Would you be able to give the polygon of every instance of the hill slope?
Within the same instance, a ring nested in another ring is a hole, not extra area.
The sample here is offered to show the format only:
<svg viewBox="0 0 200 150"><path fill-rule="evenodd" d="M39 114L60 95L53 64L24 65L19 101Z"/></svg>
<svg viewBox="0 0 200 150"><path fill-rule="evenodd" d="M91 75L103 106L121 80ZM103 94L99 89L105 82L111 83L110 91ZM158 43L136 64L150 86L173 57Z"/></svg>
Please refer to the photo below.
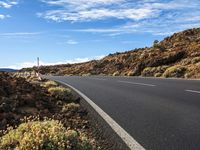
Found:
<svg viewBox="0 0 200 150"><path fill-rule="evenodd" d="M165 38L162 42L155 41L152 47L148 48L142 48L120 53L111 54L100 60L95 60L84 63L75 64L71 64L52 66L45 66L41 67L41 73L47 73L59 75L84 75L88 74L95 75L103 74L108 75L115 75L142 76L169 77L192 78L200 78L200 28L195 28L193 29L185 30L185 31L173 34L172 36Z"/></svg>

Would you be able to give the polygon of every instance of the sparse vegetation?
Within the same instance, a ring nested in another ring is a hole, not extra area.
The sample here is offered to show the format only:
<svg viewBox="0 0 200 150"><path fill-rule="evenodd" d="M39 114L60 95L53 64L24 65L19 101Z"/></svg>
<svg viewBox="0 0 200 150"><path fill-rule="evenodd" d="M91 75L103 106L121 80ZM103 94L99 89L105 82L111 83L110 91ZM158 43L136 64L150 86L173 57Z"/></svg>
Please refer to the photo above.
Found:
<svg viewBox="0 0 200 150"><path fill-rule="evenodd" d="M117 71L113 73L113 76L119 76L120 75L119 71Z"/></svg>
<svg viewBox="0 0 200 150"><path fill-rule="evenodd" d="M48 81L46 82L42 85L46 88L55 87L59 85L54 81Z"/></svg>
<svg viewBox="0 0 200 150"><path fill-rule="evenodd" d="M86 73L88 74L82 74L82 76L91 76L91 73Z"/></svg>
<svg viewBox="0 0 200 150"><path fill-rule="evenodd" d="M151 77L149 76L160 77L162 75L169 66L161 66L157 67L147 67L143 70L141 75L144 76Z"/></svg>
<svg viewBox="0 0 200 150"><path fill-rule="evenodd" d="M169 77L184 77L184 76L186 69L185 67L179 65L175 65L175 66L170 67L164 72L163 76L168 78Z"/></svg>
<svg viewBox="0 0 200 150"><path fill-rule="evenodd" d="M54 96L59 99L64 99L68 98L68 101L70 97L71 99L72 95L71 90L70 89L59 86L60 87L52 87L48 89L48 92L53 96Z"/></svg>
<svg viewBox="0 0 200 150"><path fill-rule="evenodd" d="M91 145L86 137L78 132L74 130L66 129L61 122L53 120L47 120L43 121L31 121L24 123L22 123L19 127L15 129L9 128L6 134L0 138L0 148L3 149L26 150L41 150L39 149L48 150L92 150L92 145Z"/></svg>
<svg viewBox="0 0 200 150"><path fill-rule="evenodd" d="M0 132L0 143L0 150L35 150L39 149L50 150L88 150L93 149L98 150L117 149L116 144L106 138L96 122L89 117L88 112L84 107L80 105L80 98L70 92L69 96L64 91L66 90L59 90L58 94L65 95L63 99L58 96L50 94L47 87L42 86L45 82L51 83L53 83L45 80L35 82L35 78L28 76L25 78L21 74L14 75L6 73L0 73ZM65 88L59 85L55 86L54 83L49 89L58 87L62 89ZM65 148L61 147L63 142L65 144ZM76 135L71 137L71 135ZM52 119L45 119L50 118Z"/></svg>
<svg viewBox="0 0 200 150"><path fill-rule="evenodd" d="M178 65L186 67L186 72L187 76L173 76L176 77L199 78L200 73L193 69L200 67L198 64L199 63L200 49L200 37L199 39L200 32L200 28L195 28L193 29L185 30L185 31L173 34L172 36L168 37L161 41L155 40L152 47L139 48L129 51L111 54L107 56L100 60L95 60L84 63L73 64L69 65L45 66L41 67L41 73L49 73L59 75L57 74L64 75L88 75L89 72L93 75L99 75L101 74L118 76L121 75L138 76L142 75L143 76L160 76L161 73L163 77L168 76L166 74L163 76L163 70L156 69L156 71L144 70L145 68L149 67L174 66Z"/></svg>
<svg viewBox="0 0 200 150"><path fill-rule="evenodd" d="M153 43L153 48L156 49L161 50L159 51L164 51L166 49L161 45L160 45L158 40L155 40Z"/></svg>
<svg viewBox="0 0 200 150"><path fill-rule="evenodd" d="M68 103L70 104L65 104L62 108L62 112L66 112L72 110L73 111L77 111L80 107L80 105L75 103Z"/></svg>
<svg viewBox="0 0 200 150"><path fill-rule="evenodd" d="M193 58L191 63L194 64L199 63L200 61L200 57L195 57Z"/></svg>
<svg viewBox="0 0 200 150"><path fill-rule="evenodd" d="M153 45L154 49L155 48L158 46L159 42L158 40L154 40Z"/></svg>

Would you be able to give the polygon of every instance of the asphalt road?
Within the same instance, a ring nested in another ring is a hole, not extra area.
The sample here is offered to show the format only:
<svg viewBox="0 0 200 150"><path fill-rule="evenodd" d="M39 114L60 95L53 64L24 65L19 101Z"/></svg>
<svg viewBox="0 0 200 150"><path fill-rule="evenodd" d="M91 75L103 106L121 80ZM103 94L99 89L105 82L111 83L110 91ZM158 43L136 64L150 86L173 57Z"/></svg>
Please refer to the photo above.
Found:
<svg viewBox="0 0 200 150"><path fill-rule="evenodd" d="M48 76L48 78L61 81L71 85L83 93L88 97L108 114L139 143L147 150L200 150L200 81L190 80L162 79L131 77L102 77L98 76L88 77L58 77Z"/></svg>

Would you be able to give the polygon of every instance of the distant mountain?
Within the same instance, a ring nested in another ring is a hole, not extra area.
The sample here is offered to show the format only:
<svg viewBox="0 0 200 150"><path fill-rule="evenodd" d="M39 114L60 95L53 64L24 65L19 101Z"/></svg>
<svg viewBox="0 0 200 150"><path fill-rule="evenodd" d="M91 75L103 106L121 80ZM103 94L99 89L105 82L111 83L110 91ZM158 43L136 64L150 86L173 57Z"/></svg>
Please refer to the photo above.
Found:
<svg viewBox="0 0 200 150"><path fill-rule="evenodd" d="M111 54L107 56L100 60L95 60L84 63L74 64L69 64L53 66L46 66L40 67L40 73L44 74L67 75L102 75L125 76L134 76L157 77L165 77L188 78L196 78L200 79L200 28L195 28L193 29L189 29L182 32L176 33L171 36L166 38L160 42L156 40L153 43L152 47L148 47L136 49L120 53ZM29 69L23 69L28 70Z"/></svg>
<svg viewBox="0 0 200 150"><path fill-rule="evenodd" d="M7 68L0 68L0 72L17 72L18 70Z"/></svg>

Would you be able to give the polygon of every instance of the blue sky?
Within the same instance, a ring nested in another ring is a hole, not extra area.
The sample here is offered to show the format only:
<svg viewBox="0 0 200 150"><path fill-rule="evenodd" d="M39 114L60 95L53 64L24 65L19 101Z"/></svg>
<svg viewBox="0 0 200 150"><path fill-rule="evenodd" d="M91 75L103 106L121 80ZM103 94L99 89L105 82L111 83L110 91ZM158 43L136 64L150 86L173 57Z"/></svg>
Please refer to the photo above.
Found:
<svg viewBox="0 0 200 150"><path fill-rule="evenodd" d="M161 40L165 37L182 30L195 27L200 27L200 0L0 0L0 49L1 53L0 58L0 67L20 68L33 66L37 57L40 57L42 65L80 62L94 59L98 59L110 53L121 51L129 50L140 47L150 46L155 39Z"/></svg>

